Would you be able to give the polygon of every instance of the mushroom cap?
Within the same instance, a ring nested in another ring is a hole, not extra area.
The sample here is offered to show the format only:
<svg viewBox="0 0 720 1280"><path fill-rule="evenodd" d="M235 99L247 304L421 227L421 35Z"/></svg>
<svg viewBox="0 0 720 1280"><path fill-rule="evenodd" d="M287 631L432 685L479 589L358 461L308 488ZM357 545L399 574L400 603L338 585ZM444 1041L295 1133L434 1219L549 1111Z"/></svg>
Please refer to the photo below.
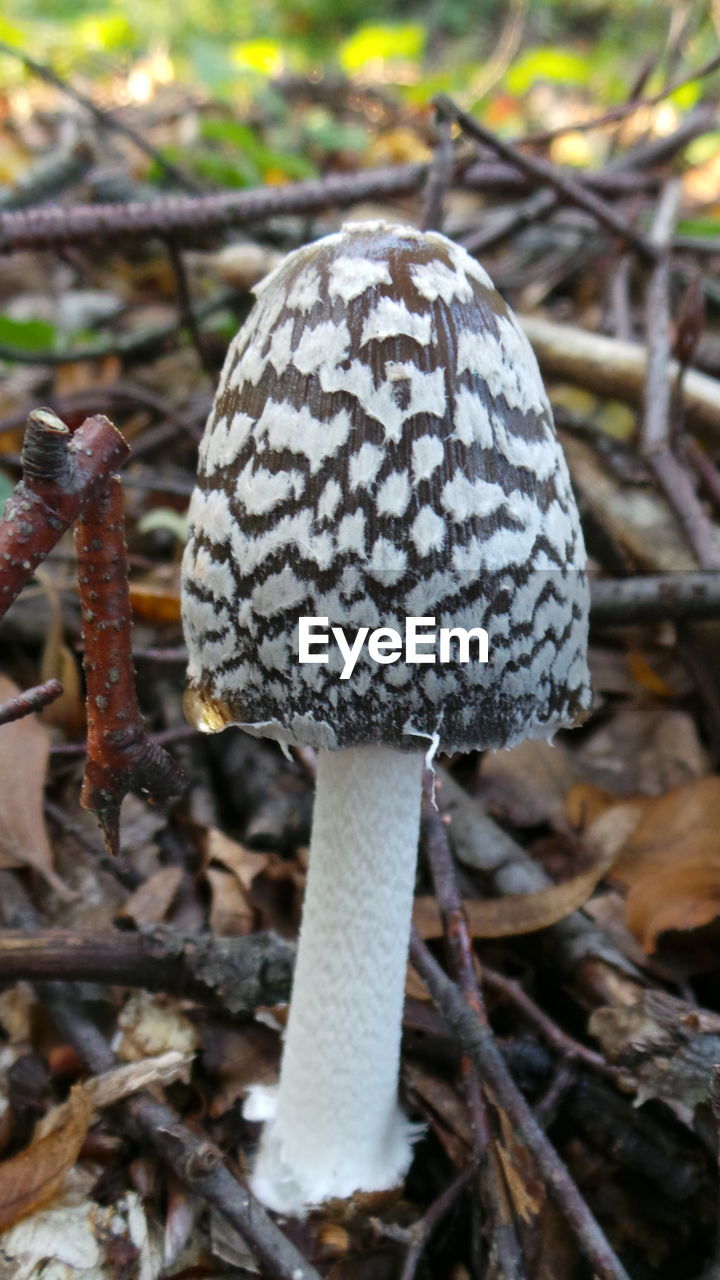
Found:
<svg viewBox="0 0 720 1280"><path fill-rule="evenodd" d="M515 318L478 262L444 235L383 223L359 223L292 253L257 288L258 301L229 349L200 451L198 478L189 513L190 534L183 562L183 620L189 651L186 715L208 732L233 724L285 743L333 749L376 743L416 750L426 741L445 751L504 746L529 737L545 737L584 718L591 700L586 658L589 602L583 538L566 466L534 354ZM332 642L324 665L298 661L298 618L323 616L352 642L359 627L392 627L404 637L406 617L434 617L436 628L481 627L488 632L489 661L412 664L401 658L380 666L364 647L350 679L341 680L342 657Z"/></svg>

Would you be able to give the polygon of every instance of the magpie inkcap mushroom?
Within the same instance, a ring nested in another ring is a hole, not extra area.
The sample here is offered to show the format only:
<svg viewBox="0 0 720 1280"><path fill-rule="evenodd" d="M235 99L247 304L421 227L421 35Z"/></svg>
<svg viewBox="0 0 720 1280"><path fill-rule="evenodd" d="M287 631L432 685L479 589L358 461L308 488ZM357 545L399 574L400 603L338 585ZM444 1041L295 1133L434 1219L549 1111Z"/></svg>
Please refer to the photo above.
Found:
<svg viewBox="0 0 720 1280"><path fill-rule="evenodd" d="M334 1196L393 1186L410 1163L412 1130L397 1104L400 1029L418 833L423 753L503 747L580 722L591 703L587 663L588 595L582 534L566 467L533 351L511 312L479 263L443 235L382 223L360 223L290 254L256 290L259 300L229 350L201 449L183 569L183 617L189 652L186 710L190 721L210 732L235 723L252 734L319 749L318 774L306 898L279 1087L272 1097L257 1090L249 1107L266 1122L254 1176L255 1190L270 1206L293 1214ZM352 643L361 628L388 628L403 635L407 618L434 619L438 628L485 629L489 659L439 664L423 645L421 655L360 653L351 678L343 681L341 651L329 648L326 662L298 662L300 618L324 618Z"/></svg>

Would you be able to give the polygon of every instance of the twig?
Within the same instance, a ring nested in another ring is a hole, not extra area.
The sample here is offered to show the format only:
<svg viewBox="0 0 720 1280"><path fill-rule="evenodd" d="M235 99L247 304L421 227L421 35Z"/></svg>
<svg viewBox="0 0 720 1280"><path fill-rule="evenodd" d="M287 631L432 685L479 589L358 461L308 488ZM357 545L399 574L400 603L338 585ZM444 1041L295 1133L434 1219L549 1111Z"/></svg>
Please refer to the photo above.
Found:
<svg viewBox="0 0 720 1280"><path fill-rule="evenodd" d="M715 464L693 438L685 438L682 443L683 453L687 461L697 475L706 494L711 500L716 511L720 511L720 472Z"/></svg>
<svg viewBox="0 0 720 1280"><path fill-rule="evenodd" d="M434 99L435 108L443 115L457 122L467 135L491 148L505 160L515 165L533 180L550 186L564 199L589 213L607 230L618 236L635 250L646 262L654 262L659 254L656 247L632 227L606 202L583 186L575 179L544 160L524 154L511 144L499 138L478 121L460 108L447 95L441 94Z"/></svg>
<svg viewBox="0 0 720 1280"><path fill-rule="evenodd" d="M561 125L550 130L538 131L526 135L516 141L531 145L545 145L570 132L575 133L588 132L625 119L634 113L659 104L679 89L697 80L705 78L720 67L720 54L716 54L697 70L686 74L668 84L656 94L644 97L634 96L626 102L599 115L587 119Z"/></svg>
<svg viewBox="0 0 720 1280"><path fill-rule="evenodd" d="M57 679L51 679L22 693L0 705L0 726L24 717L29 714L40 710L49 705L63 693L63 687Z"/></svg>
<svg viewBox="0 0 720 1280"><path fill-rule="evenodd" d="M148 1094L141 1093L121 1104L124 1114L142 1138L193 1193L205 1199L247 1242L270 1276L278 1280L321 1280L318 1272L278 1228L260 1204L233 1176L223 1162L221 1152L205 1137L189 1129L171 1108ZM72 985L60 982L37 982L36 989L40 1000L49 1007L58 1031L77 1051L94 1074L101 1074L116 1067L117 1060L105 1038L82 1010L77 991ZM33 929L38 927L39 917L12 873L0 870L0 908L7 923L16 928Z"/></svg>
<svg viewBox="0 0 720 1280"><path fill-rule="evenodd" d="M534 349L542 370L547 378L570 382L602 396L617 398L634 405L641 403L645 384L647 365L647 350L639 343L621 341L571 325L555 323L539 316L521 315L519 319ZM686 417L697 427L712 432L714 438L720 438L720 381L691 369L687 375L684 387L684 404ZM678 370L678 363L671 359L667 371L668 380L674 380Z"/></svg>
<svg viewBox="0 0 720 1280"><path fill-rule="evenodd" d="M505 1110L520 1142L530 1152L547 1184L549 1191L572 1231L582 1253L597 1275L605 1280L629 1280L627 1274L581 1195L563 1163L538 1124L531 1110L514 1083L490 1032L473 1009L469 1007L458 987L448 978L414 930L410 950L412 963L429 988L434 1003L457 1035L463 1048L494 1092L498 1102Z"/></svg>
<svg viewBox="0 0 720 1280"><path fill-rule="evenodd" d="M23 479L7 502L0 525L0 618L4 615L34 571L78 516L84 502L106 484L108 476L126 459L129 449L121 434L107 418L99 415L88 418L72 437L64 423L50 410L39 409L30 414L23 446Z"/></svg>
<svg viewBox="0 0 720 1280"><path fill-rule="evenodd" d="M427 164L412 164L366 171L351 175L340 174L275 187L271 186L202 196L173 196L146 203L79 205L67 208L51 207L0 214L0 252L54 247L79 242L144 238L153 234L166 235L185 231L195 233L242 225L288 213L309 213L352 204L361 199L408 195L418 190L425 178Z"/></svg>
<svg viewBox="0 0 720 1280"><path fill-rule="evenodd" d="M428 1240L438 1224L463 1192L476 1172L474 1165L470 1164L457 1175L430 1206L425 1213L409 1230L412 1241L406 1255L399 1280L414 1280L418 1264Z"/></svg>
<svg viewBox="0 0 720 1280"><path fill-rule="evenodd" d="M720 617L720 574L713 571L701 572L681 572L620 579L591 579L591 621L598 626L630 625L667 619L711 619Z"/></svg>
<svg viewBox="0 0 720 1280"><path fill-rule="evenodd" d="M123 931L95 932L51 929L16 932L11 930L0 930L0 982L13 982L21 979L87 981L134 987L181 996L215 1008L235 1017L249 1016L261 1004L274 1004L288 999L295 949L272 933L255 933L245 937L216 939L208 935L185 934L169 926L156 926L134 933Z"/></svg>
<svg viewBox="0 0 720 1280"><path fill-rule="evenodd" d="M130 790L141 790L158 803L177 797L187 784L182 769L148 734L138 705L130 637L131 621L122 493L119 477L111 477L105 489L84 506L75 528L78 579L80 587L84 664L87 688L88 751L81 797L82 806L96 813L109 851L116 854L119 846L119 813L123 798Z"/></svg>
<svg viewBox="0 0 720 1280"><path fill-rule="evenodd" d="M680 178L673 178L668 183L659 204L651 234L651 240L658 254L649 282L646 305L646 331L648 354L643 413L640 431L640 450L655 474L684 530L702 569L720 569L720 554L716 534L699 500L687 471L670 447L672 392L668 374L671 354L670 280L672 239L682 192Z"/></svg>
<svg viewBox="0 0 720 1280"><path fill-rule="evenodd" d="M170 235L166 240L167 249L175 277L178 303L181 319L189 335L198 356L203 371L214 381L216 371L206 352L195 312L193 308L187 273L181 250L176 238Z"/></svg>
<svg viewBox="0 0 720 1280"><path fill-rule="evenodd" d="M188 175L166 158L139 133L117 117L114 113L100 108L89 98L64 80L51 68L4 41L0 41L0 52L15 58L25 65L27 69L71 98L87 111L101 128L110 129L125 136L140 150L162 168L165 174L187 190L196 191L199 187Z"/></svg>
<svg viewBox="0 0 720 1280"><path fill-rule="evenodd" d="M559 200L556 191L543 188L513 207L500 213L488 220L487 226L463 238L463 245L467 252L476 255L492 247L545 217L557 207Z"/></svg>
<svg viewBox="0 0 720 1280"><path fill-rule="evenodd" d="M453 180L454 164L451 121L438 117L436 125L438 135L432 162L428 171L423 199L420 226L422 230L441 230L443 223L443 205L448 188Z"/></svg>
<svg viewBox="0 0 720 1280"><path fill-rule="evenodd" d="M409 164L362 171L356 174L331 174L324 178L239 191L227 191L205 196L172 196L148 202L136 201L121 205L104 203L0 213L0 254L25 249L55 248L77 243L128 240L175 233L200 234L233 226L244 226L276 216L320 212L351 205L363 200L403 197L418 192L427 176L428 164ZM471 188L525 187L529 179L513 165L477 161L465 169L460 163L452 181ZM585 182L589 190L602 190L608 194L634 192L657 188L657 179L651 175L588 173Z"/></svg>
<svg viewBox="0 0 720 1280"><path fill-rule="evenodd" d="M494 891L499 894L523 894L546 888L551 882L543 870L513 838L493 821L478 802L463 789L450 774L441 769L442 786L437 794L441 810L450 816L449 837L455 855L464 865L488 875ZM640 996L643 985L642 975L600 928L582 912L577 911L551 927L548 933L559 969L581 994L584 1003L603 1004L631 1003Z"/></svg>
<svg viewBox="0 0 720 1280"><path fill-rule="evenodd" d="M668 375L671 347L670 316L670 275L671 259L670 248L682 191L680 180L674 177L667 184L659 203L651 233L651 239L657 250L657 256L648 285L646 307L646 333L648 354L643 416L640 433L640 450L647 457L655 450L666 447L669 441L671 392Z"/></svg>
<svg viewBox="0 0 720 1280"><path fill-rule="evenodd" d="M548 1044L565 1059L579 1062L598 1074L614 1079L618 1076L619 1072L598 1053L570 1036L550 1018L528 994L518 982L490 968L484 962L481 967L480 976L483 984L500 993L512 1002L530 1022L534 1024Z"/></svg>
<svg viewBox="0 0 720 1280"><path fill-rule="evenodd" d="M463 1059L463 1072L475 1135L475 1142L480 1162L479 1171L485 1211L488 1218L487 1231L490 1254L505 1280L523 1280L524 1272L522 1255L514 1224L510 1197L493 1139L487 1102L482 1085L482 1075L466 1054ZM426 779L422 824L425 848L452 962L465 1001L486 1028L488 1024L483 999L475 974L472 941L457 885L447 838L447 829L432 799L432 780Z"/></svg>

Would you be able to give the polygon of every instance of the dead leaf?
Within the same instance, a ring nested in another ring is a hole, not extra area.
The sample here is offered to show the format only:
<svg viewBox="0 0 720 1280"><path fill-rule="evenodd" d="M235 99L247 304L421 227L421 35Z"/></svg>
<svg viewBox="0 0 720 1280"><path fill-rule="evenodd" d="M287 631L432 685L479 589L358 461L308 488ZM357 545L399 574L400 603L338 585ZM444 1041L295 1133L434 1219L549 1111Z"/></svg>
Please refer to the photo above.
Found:
<svg viewBox="0 0 720 1280"><path fill-rule="evenodd" d="M270 861L269 854L253 852L215 828L208 828L206 836L205 851L207 864L213 861L221 862L238 880L245 890L249 890L256 876L267 869Z"/></svg>
<svg viewBox="0 0 720 1280"><path fill-rule="evenodd" d="M53 856L44 819L43 809L45 780L50 746L48 734L34 713L19 720L0 726L0 867L6 870L28 865L41 873L64 902L74 901L77 897L53 870ZM0 703L13 698L21 691L9 678L0 674Z"/></svg>
<svg viewBox="0 0 720 1280"><path fill-rule="evenodd" d="M524 827L540 825L562 811L566 792L581 776L569 753L562 744L552 745L541 740L529 740L511 749L490 753L483 759L480 777L480 792L484 805L489 811L510 821L515 826Z"/></svg>
<svg viewBox="0 0 720 1280"><path fill-rule="evenodd" d="M673 789L663 796L645 798L641 819L627 842L612 875L629 889L626 905L627 925L649 953L654 952L659 934L668 929L689 930L708 923L720 914L720 776L710 776Z"/></svg>
<svg viewBox="0 0 720 1280"><path fill-rule="evenodd" d="M72 1088L68 1105L63 1108L59 1125L51 1132L33 1142L24 1150L0 1164L0 1230L4 1230L51 1200L59 1188L64 1176L76 1161L86 1135L92 1110L90 1099L82 1085L77 1085Z"/></svg>
<svg viewBox="0 0 720 1280"><path fill-rule="evenodd" d="M414 1062L405 1062L402 1069L403 1079L406 1085L421 1102L423 1111L437 1137L456 1167L461 1168L466 1163L470 1141L471 1127L468 1108L456 1089Z"/></svg>
<svg viewBox="0 0 720 1280"><path fill-rule="evenodd" d="M649 954L656 949L658 937L666 930L691 930L707 924L720 915L720 776L712 775L674 788L660 796L644 796L607 807L608 796L585 787L583 794L585 806L605 804L607 815L637 812L638 818L623 844L622 852L613 869L613 878L628 889L625 907L627 925ZM577 817L577 790L568 797L569 815Z"/></svg>
<svg viewBox="0 0 720 1280"><path fill-rule="evenodd" d="M632 805L614 807L599 816L586 832L586 840L595 853L595 860L588 870L567 880L536 892L491 899L465 899L463 903L471 936L478 938L497 938L530 933L550 926L582 907L617 857L629 833L637 823L641 810ZM418 932L426 939L442 936L444 931L435 898L420 897L415 900L413 919Z"/></svg>
<svg viewBox="0 0 720 1280"><path fill-rule="evenodd" d="M149 993L137 991L128 997L118 1018L118 1028L123 1034L116 1047L119 1057L129 1062L166 1053L173 1050L185 1055L194 1053L199 1043L199 1036L195 1027L181 1011L181 1002Z"/></svg>
<svg viewBox="0 0 720 1280"><path fill-rule="evenodd" d="M695 721L688 713L653 702L639 705L631 700L626 706L615 709L612 715L573 750L578 768L578 780L585 779L624 797L639 793L656 794L709 773L711 767L708 755L700 742Z"/></svg>
<svg viewBox="0 0 720 1280"><path fill-rule="evenodd" d="M495 1142L495 1150L503 1168L504 1178L512 1203L515 1214L528 1224L534 1220L540 1212L545 1201L545 1190L542 1182L538 1177L532 1160L526 1147L519 1141L507 1114L502 1107L496 1106L495 1112L499 1121L501 1133L501 1140Z"/></svg>
<svg viewBox="0 0 720 1280"><path fill-rule="evenodd" d="M642 649L634 648L628 652L627 660L629 670L633 678L641 688L661 698L671 698L676 696L676 690L662 677L651 663L647 655Z"/></svg>
<svg viewBox="0 0 720 1280"><path fill-rule="evenodd" d="M248 901L246 892L232 873L217 867L208 867L205 873L211 892L210 926L214 935L220 937L242 936L252 932L255 924L255 912Z"/></svg>
<svg viewBox="0 0 720 1280"><path fill-rule="evenodd" d="M179 585L163 585L136 581L129 585L129 596L133 615L144 622L157 623L177 623L181 619Z"/></svg>
<svg viewBox="0 0 720 1280"><path fill-rule="evenodd" d="M134 891L117 915L123 918L132 920L137 926L155 924L164 920L176 896L183 877L183 869L178 866L161 867Z"/></svg>

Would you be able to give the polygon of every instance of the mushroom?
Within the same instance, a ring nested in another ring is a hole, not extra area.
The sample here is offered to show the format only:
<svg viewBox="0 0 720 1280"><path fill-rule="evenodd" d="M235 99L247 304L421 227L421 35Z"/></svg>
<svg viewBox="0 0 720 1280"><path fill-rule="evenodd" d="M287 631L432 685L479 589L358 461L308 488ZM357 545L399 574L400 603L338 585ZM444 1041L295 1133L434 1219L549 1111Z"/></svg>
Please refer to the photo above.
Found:
<svg viewBox="0 0 720 1280"><path fill-rule="evenodd" d="M382 223L353 224L289 255L257 289L257 303L229 350L202 445L183 569L183 613L189 656L186 714L197 727L212 732L234 723L248 732L318 751L317 782L303 917L278 1088L255 1088L245 1113L265 1121L251 1183L261 1199L275 1210L297 1215L330 1198L393 1187L409 1168L414 1130L397 1102L402 1011L418 839L423 765L426 754L506 747L528 737L545 737L584 718L591 697L586 663L588 607L584 546L568 473L534 355L516 320L479 263L443 235ZM435 627L485 630L489 660L461 653L450 635L450 660L440 664L429 639ZM299 662L300 626L315 637L313 661ZM351 676L343 679L342 645L357 658ZM401 649L408 618L414 619L415 643ZM323 629L338 642L323 646Z"/></svg>

